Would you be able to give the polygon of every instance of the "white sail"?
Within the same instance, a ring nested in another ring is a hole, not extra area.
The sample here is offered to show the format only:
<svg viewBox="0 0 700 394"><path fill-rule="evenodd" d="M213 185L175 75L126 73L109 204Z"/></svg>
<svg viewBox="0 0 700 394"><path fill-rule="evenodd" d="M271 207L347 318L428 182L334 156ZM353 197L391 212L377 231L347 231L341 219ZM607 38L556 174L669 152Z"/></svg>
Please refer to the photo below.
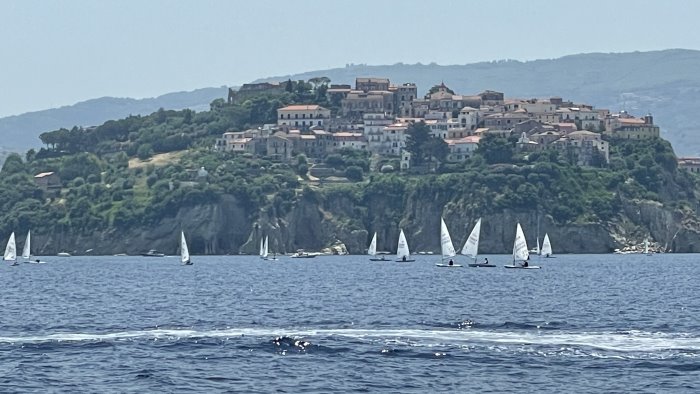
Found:
<svg viewBox="0 0 700 394"><path fill-rule="evenodd" d="M551 256L552 254L552 250L550 241L547 232L544 237L543 243L541 251L541 254L545 256Z"/></svg>
<svg viewBox="0 0 700 394"><path fill-rule="evenodd" d="M537 238L536 241L536 246L535 253L538 255L540 255L541 251L540 249L539 238Z"/></svg>
<svg viewBox="0 0 700 394"><path fill-rule="evenodd" d="M262 259L263 254L264 240L263 238L260 239L259 255Z"/></svg>
<svg viewBox="0 0 700 394"><path fill-rule="evenodd" d="M15 232L12 232L7 244L6 247L4 254L4 260L7 261L15 261L17 256L16 253Z"/></svg>
<svg viewBox="0 0 700 394"><path fill-rule="evenodd" d="M448 230L446 224L441 217L441 230L440 234L441 240L441 250L443 259L454 257L456 253Z"/></svg>
<svg viewBox="0 0 700 394"><path fill-rule="evenodd" d="M29 230L24 244L22 255L23 259L29 259L31 254L31 233Z"/></svg>
<svg viewBox="0 0 700 394"><path fill-rule="evenodd" d="M181 252L181 262L184 264L189 264L190 262L190 256L184 232L181 232L181 240L180 244Z"/></svg>
<svg viewBox="0 0 700 394"><path fill-rule="evenodd" d="M402 229L401 228L397 249L397 258L401 259L404 257L409 260L410 254L410 253L406 238Z"/></svg>
<svg viewBox="0 0 700 394"><path fill-rule="evenodd" d="M377 235L376 231L374 234L371 242L368 249L368 255L373 256L377 255L376 254Z"/></svg>
<svg viewBox="0 0 700 394"><path fill-rule="evenodd" d="M263 258L267 258L268 256L268 236L266 236L263 244L263 248L261 254L261 255Z"/></svg>
<svg viewBox="0 0 700 394"><path fill-rule="evenodd" d="M476 259L478 254L478 249L480 234L481 218L479 218L477 222L464 245L461 252L462 254L470 257Z"/></svg>
<svg viewBox="0 0 700 394"><path fill-rule="evenodd" d="M519 223L517 223L516 232L516 236L514 241L513 254L513 262L520 260L520 261L527 260L529 253L525 237L522 229Z"/></svg>
<svg viewBox="0 0 700 394"><path fill-rule="evenodd" d="M648 239L645 238L644 243L644 254L649 254L649 244Z"/></svg>

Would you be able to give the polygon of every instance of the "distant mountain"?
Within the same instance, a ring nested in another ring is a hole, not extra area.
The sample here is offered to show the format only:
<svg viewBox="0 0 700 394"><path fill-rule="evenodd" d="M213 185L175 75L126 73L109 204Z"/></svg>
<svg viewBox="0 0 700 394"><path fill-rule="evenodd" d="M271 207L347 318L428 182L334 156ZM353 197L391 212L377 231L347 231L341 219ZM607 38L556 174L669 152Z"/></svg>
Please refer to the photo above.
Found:
<svg viewBox="0 0 700 394"><path fill-rule="evenodd" d="M0 118L0 135L4 136L0 144L0 150L4 149L23 152L33 147L41 146L41 142L38 137L41 133L58 129L62 127L69 128L77 125L82 126L100 125L110 119L120 119L130 115L149 114L156 111L160 108L171 109L181 109L188 108L198 111L209 110L209 104L216 98L226 98L229 89L225 87L219 88L205 88L187 92L180 92L170 93L153 98L141 99L106 97L89 100L72 105L58 108L26 113L20 115Z"/></svg>
<svg viewBox="0 0 700 394"><path fill-rule="evenodd" d="M504 92L507 97L529 98L559 96L569 100L591 104L598 108L607 108L613 111L626 110L636 116L652 113L657 124L661 127L663 137L670 141L678 155L700 155L700 127L694 116L700 103L700 51L674 49L660 51L606 54L596 53L567 56L556 59L521 62L511 60L444 66L433 64L399 64L384 66L350 65L343 68L316 71L265 79L260 81L298 80L321 76L329 77L335 83L353 84L356 76L388 77L394 83L415 82L422 94L441 81L459 94L473 94L488 89Z"/></svg>
<svg viewBox="0 0 700 394"><path fill-rule="evenodd" d="M555 96L616 111L624 109L637 116L651 112L661 128L663 137L670 141L679 155L700 155L700 128L693 117L700 100L700 51L673 49L660 51L606 54L598 53L574 55L553 59L522 62L511 60L444 66L433 64L400 64L382 66L350 65L345 67L263 79L259 81L297 80L326 75L335 83L353 83L356 76L370 76L389 77L393 83L415 82L422 93L427 92L430 87L443 81L458 94L472 94L488 89L502 91L507 97L540 98ZM137 100L131 99L101 98L56 109L29 113L0 119L0 132L4 137L1 147L22 151L41 144L37 136L42 132L75 125L98 125L107 120L122 118L131 114L151 113L161 107L169 109L193 108L206 110L213 99L227 97L226 87L201 89L191 92L172 93L152 99Z"/></svg>

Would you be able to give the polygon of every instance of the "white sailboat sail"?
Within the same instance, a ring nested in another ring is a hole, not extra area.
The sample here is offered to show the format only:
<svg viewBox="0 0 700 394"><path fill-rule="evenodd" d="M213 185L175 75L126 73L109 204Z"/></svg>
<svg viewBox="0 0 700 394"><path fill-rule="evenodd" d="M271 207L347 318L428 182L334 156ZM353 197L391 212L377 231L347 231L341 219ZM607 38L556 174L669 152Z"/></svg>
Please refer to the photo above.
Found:
<svg viewBox="0 0 700 394"><path fill-rule="evenodd" d="M3 259L6 261L16 261L16 256L17 258L16 251L15 234L13 231L7 243Z"/></svg>
<svg viewBox="0 0 700 394"><path fill-rule="evenodd" d="M28 260L30 258L31 252L31 233L29 230L24 244L22 255L23 258Z"/></svg>
<svg viewBox="0 0 700 394"><path fill-rule="evenodd" d="M644 254L649 254L649 244L648 239L645 238L644 243Z"/></svg>
<svg viewBox="0 0 700 394"><path fill-rule="evenodd" d="M537 238L536 241L536 247L535 251L536 255L540 255L541 251L540 249L539 238Z"/></svg>
<svg viewBox="0 0 700 394"><path fill-rule="evenodd" d="M266 236L264 241L262 250L261 255L261 257L265 259L267 258L269 253L268 250L268 236Z"/></svg>
<svg viewBox="0 0 700 394"><path fill-rule="evenodd" d="M186 265L191 264L190 260L190 256L184 232L181 232L180 248L181 250L181 262Z"/></svg>
<svg viewBox="0 0 700 394"><path fill-rule="evenodd" d="M376 254L377 235L376 231L374 234L371 242L368 249L368 255L373 256L377 255Z"/></svg>
<svg viewBox="0 0 700 394"><path fill-rule="evenodd" d="M547 233L546 233L544 237L543 243L541 251L541 254L548 257L552 255L552 250L550 240Z"/></svg>
<svg viewBox="0 0 700 394"><path fill-rule="evenodd" d="M445 259L450 258L455 256L455 250L448 230L443 218L441 218L441 246L442 258Z"/></svg>
<svg viewBox="0 0 700 394"><path fill-rule="evenodd" d="M401 228L400 232L398 244L397 249L397 258L399 259L403 259L405 258L407 261L410 257L410 253L408 245L406 239L405 235L402 229Z"/></svg>
<svg viewBox="0 0 700 394"><path fill-rule="evenodd" d="M514 241L513 254L513 265L517 260L523 261L528 259L529 253L526 241L521 225L517 222L516 232L516 236Z"/></svg>
<svg viewBox="0 0 700 394"><path fill-rule="evenodd" d="M477 222L464 245L460 253L476 260L477 259L480 234L481 218L479 218Z"/></svg>

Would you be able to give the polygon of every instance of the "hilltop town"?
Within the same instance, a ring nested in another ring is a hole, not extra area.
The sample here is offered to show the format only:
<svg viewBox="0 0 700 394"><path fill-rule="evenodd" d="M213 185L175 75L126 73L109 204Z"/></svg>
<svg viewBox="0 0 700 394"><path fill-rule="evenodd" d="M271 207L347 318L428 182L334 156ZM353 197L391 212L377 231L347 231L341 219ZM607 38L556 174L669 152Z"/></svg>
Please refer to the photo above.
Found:
<svg viewBox="0 0 700 394"><path fill-rule="evenodd" d="M323 158L326 154L343 149L355 149L365 151L380 159L397 158L403 171L411 168L410 152L406 149L409 126L422 122L429 128L431 135L447 143L448 151L446 161L452 163L466 161L477 148L481 139L489 135L508 138L517 138L516 149L522 153L556 150L567 156L575 164L583 166L602 166L610 162L609 145L604 136L628 140L640 140L659 137L659 127L655 125L651 113L639 118L624 111L614 113L607 109L599 109L590 104L567 101L560 97L540 98L505 98L504 93L489 90L473 95L456 94L444 82L433 87L421 98L418 93L418 87L414 83L393 84L386 78L357 77L354 86L330 84L328 78L317 78L312 85L314 89L323 86L327 101L335 108L327 108L313 103L289 105L277 109L277 122L250 129L226 131L216 142L216 148L223 151L245 153L287 162L298 152L310 158ZM292 81L287 82L246 84L237 90L229 89L228 104L262 94L277 94L290 90Z"/></svg>
<svg viewBox="0 0 700 394"><path fill-rule="evenodd" d="M695 222L698 192L691 159L677 159L670 144L661 138L651 114L638 117L560 98L506 98L504 93L491 90L461 96L441 82L420 93L415 83L393 84L386 78L356 78L355 86L331 84L327 77L306 80L248 84L210 103L210 111L160 110L146 116L134 115L88 128L61 129L41 134L43 148L9 156L3 167L5 206L0 231L31 232L40 250L74 252L87 242L99 253L119 253L171 248L175 229L187 227L193 253L252 253L267 235L276 251L319 250L342 242L350 253L362 252L370 234L377 231L381 249L390 250L400 227L419 250L432 250L438 243L439 220L442 216L458 240L466 237L466 226L483 218L484 250L503 253L512 243L512 228L520 222L529 234L547 231L562 252L606 252L633 246L648 238L655 250L700 251L700 223Z"/></svg>

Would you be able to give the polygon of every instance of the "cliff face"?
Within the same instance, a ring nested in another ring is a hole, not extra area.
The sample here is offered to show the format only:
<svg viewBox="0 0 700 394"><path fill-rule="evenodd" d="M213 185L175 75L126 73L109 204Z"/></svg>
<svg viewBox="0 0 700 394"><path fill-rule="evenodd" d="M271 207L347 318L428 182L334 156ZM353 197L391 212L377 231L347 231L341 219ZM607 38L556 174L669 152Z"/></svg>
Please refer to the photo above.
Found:
<svg viewBox="0 0 700 394"><path fill-rule="evenodd" d="M35 254L54 254L60 251L76 253L109 254L120 253L137 254L154 248L168 254L177 254L179 230L184 230L188 237L191 254L257 254L261 237L268 236L270 253L289 253L301 248L315 252L341 241L352 254L364 254L374 231L378 232L378 250L395 252L399 229L403 227L412 251L439 251L440 217L444 217L456 248L460 250L478 217L478 209L463 198L413 190L407 192L402 202L397 203L391 194L373 196L366 201L355 201L347 195L324 199L320 195L300 196L287 213L279 214L271 207L255 212L247 211L234 197L226 196L216 203L178 209L178 213L149 228L133 228L126 231L111 230L92 235L34 234ZM505 211L482 216L480 251L484 253L511 253L516 224L521 224L531 248L548 232L555 253L608 253L622 247L641 243L646 238L668 252L700 252L700 223L690 210L673 209L652 201L623 201L623 210L612 222L557 224L546 213Z"/></svg>

